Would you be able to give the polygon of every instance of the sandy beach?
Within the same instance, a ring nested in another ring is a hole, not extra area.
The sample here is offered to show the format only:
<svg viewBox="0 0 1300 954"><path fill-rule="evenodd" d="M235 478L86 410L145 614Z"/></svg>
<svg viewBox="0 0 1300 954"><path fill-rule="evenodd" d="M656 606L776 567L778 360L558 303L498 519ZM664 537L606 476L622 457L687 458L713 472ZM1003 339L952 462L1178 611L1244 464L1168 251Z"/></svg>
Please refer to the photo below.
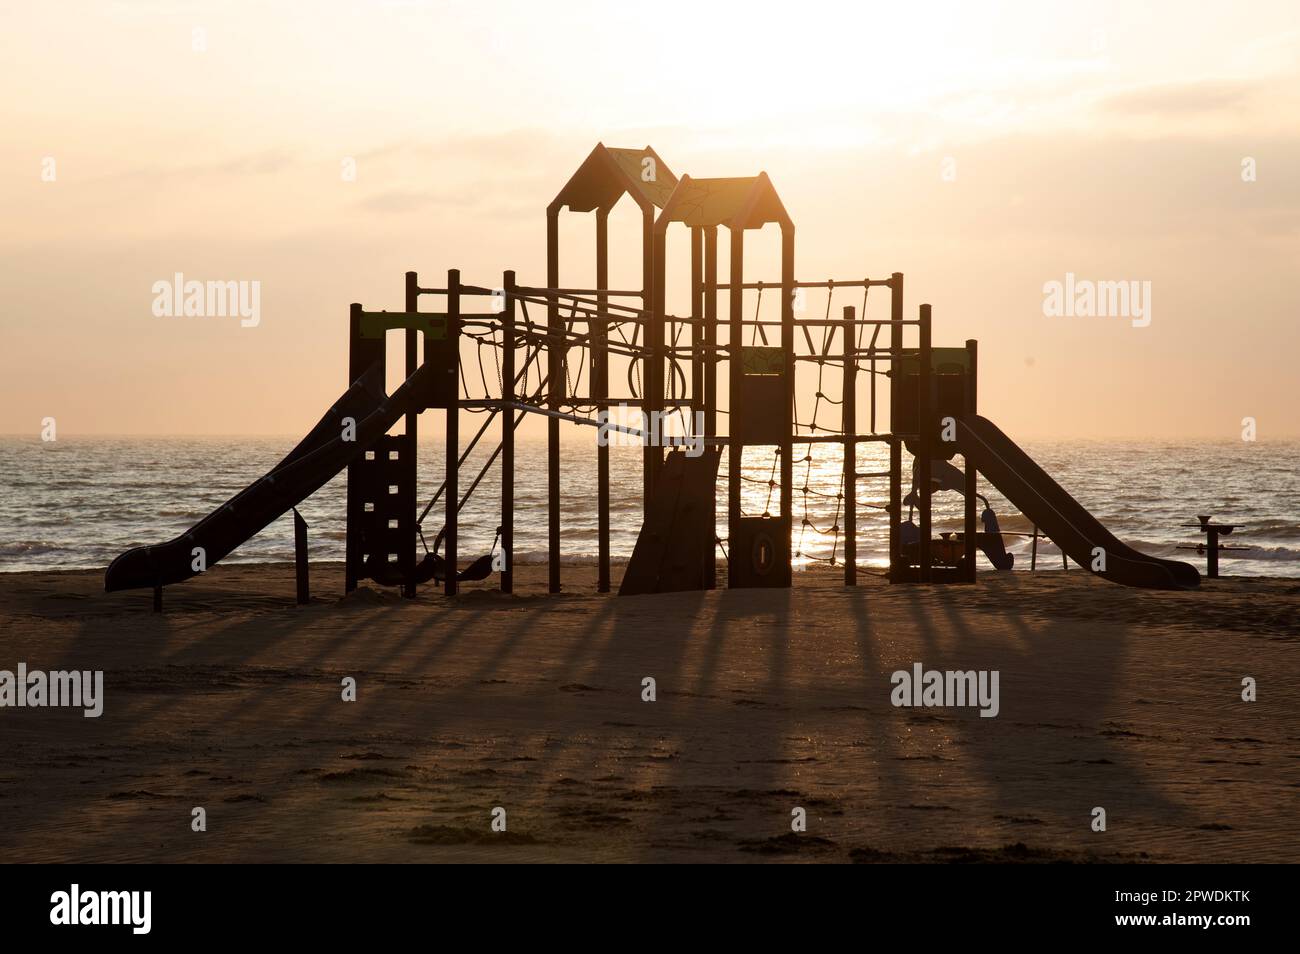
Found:
<svg viewBox="0 0 1300 954"><path fill-rule="evenodd" d="M1199 592L1124 589L1079 572L983 574L976 586L890 587L870 573L852 590L830 569L797 574L793 590L723 591L623 598L595 594L592 569L567 566L564 595L544 595L544 568L524 569L513 597L477 583L452 601L426 588L415 601L365 587L343 599L340 565L313 565L313 604L295 607L291 566L224 566L166 592L164 614L151 614L149 592L103 594L100 571L0 574L0 668L104 670L104 713L92 720L74 708L0 710L5 765L0 770L0 845L9 861L757 861L1294 861L1300 858L1300 708L1297 704L1300 579L1207 579ZM976 708L894 708L889 674L921 662L926 668L1000 671L1000 713L983 719ZM1257 679L1258 701L1241 701L1244 676ZM807 832L791 832L792 809L806 809ZM207 831L191 831L192 808L205 808ZM1091 830L1093 808L1106 808L1107 831ZM357 701L342 701L341 681L356 679ZM492 810L505 808L506 832L491 831ZM656 680L656 701L642 701L644 678Z"/></svg>

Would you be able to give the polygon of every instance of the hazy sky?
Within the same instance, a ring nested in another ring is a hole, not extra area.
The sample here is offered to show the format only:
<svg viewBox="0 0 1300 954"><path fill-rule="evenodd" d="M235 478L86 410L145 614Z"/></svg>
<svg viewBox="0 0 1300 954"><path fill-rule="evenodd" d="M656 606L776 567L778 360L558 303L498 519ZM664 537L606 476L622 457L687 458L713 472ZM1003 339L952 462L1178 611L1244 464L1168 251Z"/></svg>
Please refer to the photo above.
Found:
<svg viewBox="0 0 1300 954"><path fill-rule="evenodd" d="M923 300L934 304L936 345L980 339L982 410L1015 437L1238 437L1243 416L1256 417L1261 439L1300 434L1300 10L1295 3L956 4L492 2L123 2L6 3L0 16L0 289L0 432L34 434L53 415L61 433L303 433L345 386L347 303L400 309L403 271L416 268L431 285L451 266L485 286L513 267L525 282L544 284L544 208L595 143L655 147L675 172L703 176L769 173L798 227L797 274L806 280L907 274L909 316ZM237 319L155 317L152 285L179 272L192 279L261 282L261 324L244 329ZM1070 274L1086 280L1151 282L1151 321L1044 316L1044 284ZM635 215L622 205L614 216L613 284L637 283ZM591 219L566 217L564 282L590 282ZM762 234L748 278L777 278L775 235ZM674 277L686 260L684 233L674 234ZM1243 181L1243 161L1253 160L1256 181Z"/></svg>

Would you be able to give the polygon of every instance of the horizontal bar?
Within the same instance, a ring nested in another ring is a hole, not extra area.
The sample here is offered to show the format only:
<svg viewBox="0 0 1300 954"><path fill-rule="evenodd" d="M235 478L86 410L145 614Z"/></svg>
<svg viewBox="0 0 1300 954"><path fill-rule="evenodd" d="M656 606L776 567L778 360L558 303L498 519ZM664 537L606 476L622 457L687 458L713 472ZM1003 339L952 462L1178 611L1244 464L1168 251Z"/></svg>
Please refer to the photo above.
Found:
<svg viewBox="0 0 1300 954"><path fill-rule="evenodd" d="M839 435L791 435L791 444L828 443L842 443L846 442L846 437ZM873 442L887 443L892 439L890 435L877 435L858 434L850 435L847 439L856 443ZM711 445L717 444L726 445L730 444L731 438L727 436L705 436L704 442ZM751 443L744 446L777 446L773 445ZM879 475L858 475L861 476L890 476L886 473Z"/></svg>
<svg viewBox="0 0 1300 954"><path fill-rule="evenodd" d="M517 294L556 295L556 296L575 295L607 295L637 297L644 297L644 292L639 290L600 289L586 288L546 288L530 286L516 286L515 290Z"/></svg>
<svg viewBox="0 0 1300 954"><path fill-rule="evenodd" d="M850 441L855 443L864 442L886 442L890 440L890 435L869 434L839 435L804 435L794 434L791 439L792 444L819 443L843 443Z"/></svg>
<svg viewBox="0 0 1300 954"><path fill-rule="evenodd" d="M644 399L638 398L574 398L560 402L561 407L598 407L602 406L613 407L619 406L640 407L644 404ZM458 407L473 409L501 409L509 403L499 398L487 398L483 399L462 399L458 401ZM666 400L657 406L665 410L679 408L690 408L694 403L690 400L677 401Z"/></svg>
<svg viewBox="0 0 1300 954"><path fill-rule="evenodd" d="M832 353L823 355L814 353L806 354L797 353L793 356L796 361L807 362L817 361L817 362L835 365L841 365L845 362L842 354ZM863 356L873 356L884 361L892 360L888 349L879 351L863 350L859 351L855 350L851 353L859 359ZM863 368L859 360L859 370L871 374L870 368ZM877 371L876 374L888 374L884 371ZM724 348L729 347L724 345L719 347Z"/></svg>
<svg viewBox="0 0 1300 954"><path fill-rule="evenodd" d="M475 296L487 296L496 295L503 292L503 289L490 289L479 286L465 285L461 285L457 290L459 294ZM431 294L447 295L450 291L445 288L425 288L421 287L416 289L416 293L420 295Z"/></svg>
<svg viewBox="0 0 1300 954"><path fill-rule="evenodd" d="M874 280L870 279L841 281L833 280L814 282L793 281L791 286L805 288L832 288L893 287L893 278ZM740 287L744 290L772 289L784 287L782 281L766 282L743 282ZM730 290L732 286L728 283L704 283L702 287L706 290Z"/></svg>
<svg viewBox="0 0 1300 954"><path fill-rule="evenodd" d="M854 325L896 326L921 325L920 319L899 320L855 319ZM844 319L801 319L797 318L794 321L796 325L843 327ZM750 319L744 319L741 324L746 327L757 326L778 327L782 325L782 321L765 321ZM720 320L719 324L725 326L730 323Z"/></svg>

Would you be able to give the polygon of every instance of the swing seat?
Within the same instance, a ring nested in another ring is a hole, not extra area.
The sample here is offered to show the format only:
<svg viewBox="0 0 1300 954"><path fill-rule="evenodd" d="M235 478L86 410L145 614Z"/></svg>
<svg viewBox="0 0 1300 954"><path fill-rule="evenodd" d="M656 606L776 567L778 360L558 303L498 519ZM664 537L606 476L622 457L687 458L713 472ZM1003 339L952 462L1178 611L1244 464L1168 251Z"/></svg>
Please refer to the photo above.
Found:
<svg viewBox="0 0 1300 954"><path fill-rule="evenodd" d="M493 558L491 553L480 557L463 570L458 573L457 580L462 581L480 581L488 578L493 573Z"/></svg>
<svg viewBox="0 0 1300 954"><path fill-rule="evenodd" d="M406 582L405 577L396 565L387 561L381 561L376 554L372 554L365 562L365 574L367 578L386 586L403 586ZM436 554L428 553L416 566L414 574L414 582L418 584L443 579L443 559Z"/></svg>
<svg viewBox="0 0 1300 954"><path fill-rule="evenodd" d="M466 568L458 572L456 578L458 582L473 581L480 581L488 578L493 572L493 559L492 554L487 554L476 559ZM446 578L446 562L440 555L429 553L421 564L428 563L435 564L436 568L432 573L432 578L437 582L444 582Z"/></svg>
<svg viewBox="0 0 1300 954"><path fill-rule="evenodd" d="M373 555L366 563L366 576L384 586L402 586L406 581L402 573L392 563L380 561ZM439 554L427 553L417 565L414 574L414 583L421 584L431 581L444 582L446 578L446 562ZM491 553L478 558L457 574L457 581L480 581L488 578L493 573L493 558Z"/></svg>

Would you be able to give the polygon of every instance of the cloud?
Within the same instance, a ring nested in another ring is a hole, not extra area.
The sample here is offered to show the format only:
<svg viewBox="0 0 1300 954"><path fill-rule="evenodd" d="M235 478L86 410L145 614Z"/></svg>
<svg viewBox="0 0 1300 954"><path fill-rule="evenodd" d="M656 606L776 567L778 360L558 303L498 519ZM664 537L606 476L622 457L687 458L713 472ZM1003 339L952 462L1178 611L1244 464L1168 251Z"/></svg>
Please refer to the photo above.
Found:
<svg viewBox="0 0 1300 954"><path fill-rule="evenodd" d="M1188 83L1174 83L1150 85L1128 89L1105 96L1097 104L1100 111L1117 115L1146 117L1159 116L1184 118L1198 114L1216 114L1243 109L1253 102L1257 84L1233 80L1205 80Z"/></svg>

